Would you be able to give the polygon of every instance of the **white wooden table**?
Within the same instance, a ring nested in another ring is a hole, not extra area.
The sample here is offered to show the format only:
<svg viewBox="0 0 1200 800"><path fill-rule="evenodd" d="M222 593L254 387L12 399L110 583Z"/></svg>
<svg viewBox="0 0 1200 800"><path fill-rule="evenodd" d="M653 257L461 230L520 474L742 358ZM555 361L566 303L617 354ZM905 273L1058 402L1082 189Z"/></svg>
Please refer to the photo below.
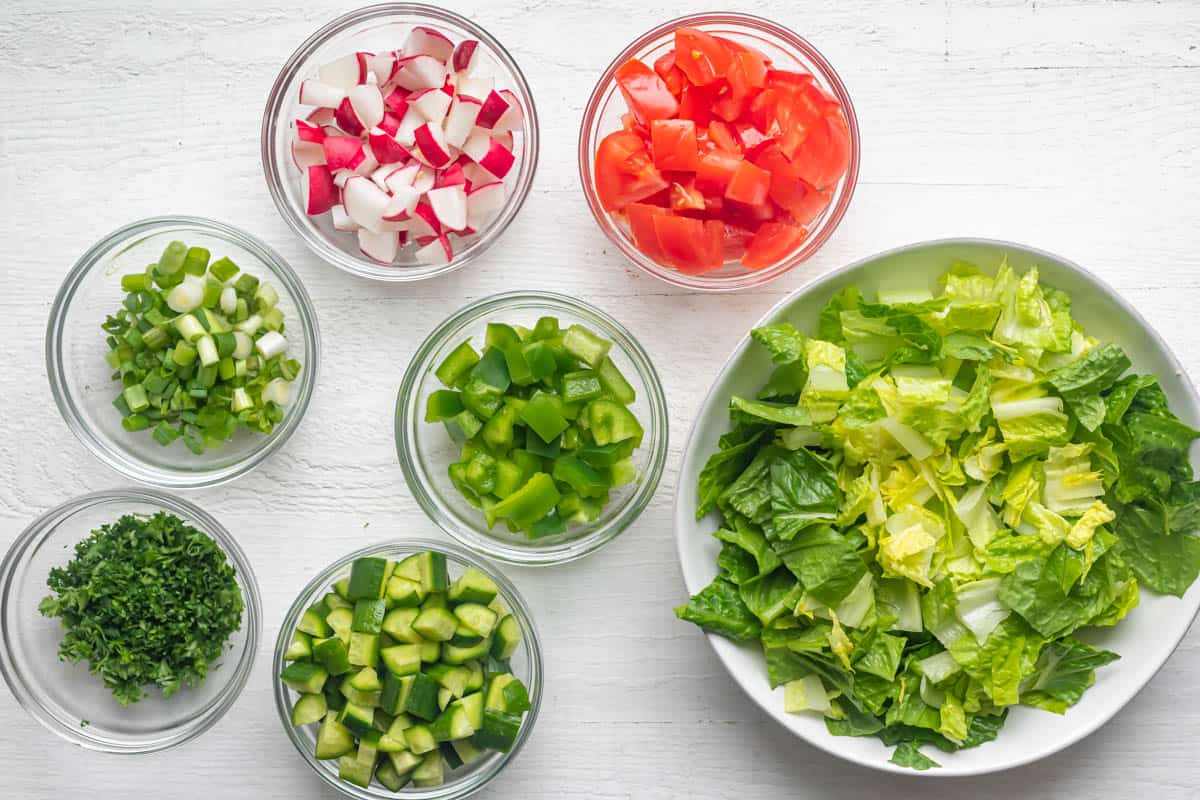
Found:
<svg viewBox="0 0 1200 800"><path fill-rule="evenodd" d="M1074 258L1123 291L1164 335L1194 376L1200 376L1200 137L1200 6L1194 2L1118 3L1069 0L797 3L777 0L738 4L795 28L822 50L844 77L860 116L864 147L859 191L840 229L816 259L770 287L736 295L688 294L636 272L608 245L585 209L574 162L582 104L602 67L629 40L659 22L711 2L479 0L446 4L483 24L510 48L531 82L543 121L541 167L525 209L499 246L480 263L443 279L396 287L350 278L314 258L279 218L263 183L257 135L265 96L284 58L312 31L353 2L8 0L0 9L0 226L7 244L1 294L0 549L40 512L70 497L125 482L86 453L58 418L45 377L42 339L51 298L74 259L102 234L137 218L178 211L224 219L265 239L291 262L308 286L320 315L324 349L321 379L306 421L288 445L258 471L228 487L191 494L241 537L262 586L266 624L254 674L236 706L212 731L182 748L137 759L84 752L45 732L0 690L0 798L57 798L85 787L90 798L330 797L281 733L271 697L270 649L285 609L311 575L339 554L385 537L440 534L415 505L398 468L392 438L392 407L402 371L418 343L437 322L469 300L511 288L554 288L586 299L617 315L648 348L661 374L672 410L671 462L655 500L636 525L608 548L578 564L546 570L506 569L538 613L549 677L541 718L528 747L484 796L532 798L766 797L1200 797L1200 636L1193 632L1153 682L1105 729L1055 757L1021 770L976 780L897 779L839 762L788 735L740 694L697 630L675 620L670 609L685 598L670 529L676 465L694 412L728 352L764 309L814 276L893 245L947 235L984 235L1027 242Z"/></svg>

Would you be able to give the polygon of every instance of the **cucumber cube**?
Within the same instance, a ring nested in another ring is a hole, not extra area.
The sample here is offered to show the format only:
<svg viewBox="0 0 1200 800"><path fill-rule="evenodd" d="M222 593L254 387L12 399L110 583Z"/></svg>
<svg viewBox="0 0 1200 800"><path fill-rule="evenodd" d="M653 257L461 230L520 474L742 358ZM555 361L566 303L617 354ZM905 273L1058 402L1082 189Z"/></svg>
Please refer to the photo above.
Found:
<svg viewBox="0 0 1200 800"><path fill-rule="evenodd" d="M441 686L451 692L454 698L460 698L465 694L468 681L470 680L471 672L469 668L461 666L451 666L444 664L436 664L427 668L425 672Z"/></svg>
<svg viewBox="0 0 1200 800"><path fill-rule="evenodd" d="M346 645L341 639L333 637L313 641L312 657L318 662L325 667L330 675L340 675L351 671L351 666Z"/></svg>
<svg viewBox="0 0 1200 800"><path fill-rule="evenodd" d="M388 672L398 677L418 673L421 667L421 649L419 645L411 644L403 644L381 649L380 655Z"/></svg>
<svg viewBox="0 0 1200 800"><path fill-rule="evenodd" d="M382 688L380 696L380 705L386 712L399 715L405 711L409 694L415 680L415 675L398 676L386 670L382 683Z"/></svg>
<svg viewBox="0 0 1200 800"><path fill-rule="evenodd" d="M333 632L337 637L348 644L353 626L353 612L351 608L338 608L330 611L326 617L326 621Z"/></svg>
<svg viewBox="0 0 1200 800"><path fill-rule="evenodd" d="M458 755L457 751L454 750L451 742L447 741L439 744L439 751L443 759L447 769L452 770L459 768L463 765L463 761Z"/></svg>
<svg viewBox="0 0 1200 800"><path fill-rule="evenodd" d="M481 637L487 637L493 632L498 620L498 615L485 605L474 603L464 603L457 606L454 611L454 615L461 624Z"/></svg>
<svg viewBox="0 0 1200 800"><path fill-rule="evenodd" d="M440 742L468 738L474 733L474 729L469 720L466 710L459 706L451 705L439 715L430 726L430 731L436 740Z"/></svg>
<svg viewBox="0 0 1200 800"><path fill-rule="evenodd" d="M382 785L390 791L394 792L398 792L404 788L409 782L409 776L397 773L391 761L382 761L376 769L375 776Z"/></svg>
<svg viewBox="0 0 1200 800"><path fill-rule="evenodd" d="M441 644L435 641L421 642L421 659L423 663L435 663L441 658Z"/></svg>
<svg viewBox="0 0 1200 800"><path fill-rule="evenodd" d="M365 736L373 729L374 709L349 703L338 714L338 722L353 734L360 737Z"/></svg>
<svg viewBox="0 0 1200 800"><path fill-rule="evenodd" d="M468 765L476 761L485 754L485 751L474 745L470 739L453 740L450 744L452 748L456 753L463 764Z"/></svg>
<svg viewBox="0 0 1200 800"><path fill-rule="evenodd" d="M352 665L365 666L373 666L379 661L380 639L379 634L360 633L356 632L351 634L350 643L348 650L349 660Z"/></svg>
<svg viewBox="0 0 1200 800"><path fill-rule="evenodd" d="M413 623L413 629L424 638L431 641L447 641L453 637L458 624L456 617L444 608L430 608L421 612Z"/></svg>
<svg viewBox="0 0 1200 800"><path fill-rule="evenodd" d="M342 756L339 762L339 778L364 788L368 787L375 772L375 766L378 754L377 749L372 745L365 742L360 742L356 753Z"/></svg>
<svg viewBox="0 0 1200 800"><path fill-rule="evenodd" d="M448 594L448 601L454 604L467 602L487 605L498 593L498 588L495 583L490 577L474 566L468 566L450 588Z"/></svg>
<svg viewBox="0 0 1200 800"><path fill-rule="evenodd" d="M280 677L289 688L301 694L313 694L320 693L329 674L323 666L310 662L294 662L286 667L282 672Z"/></svg>
<svg viewBox="0 0 1200 800"><path fill-rule="evenodd" d="M437 743L428 726L422 724L408 728L405 732L405 737L408 748L411 752L420 755L437 749Z"/></svg>
<svg viewBox="0 0 1200 800"><path fill-rule="evenodd" d="M303 694L292 707L291 722L293 726L298 727L322 720L328 711L325 696L321 694Z"/></svg>
<svg viewBox="0 0 1200 800"><path fill-rule="evenodd" d="M420 612L415 608L397 608L387 613L383 621L382 630L396 641L415 644L419 644L422 640L421 635L414 630L412 626Z"/></svg>
<svg viewBox="0 0 1200 800"><path fill-rule="evenodd" d="M385 585L390 572L389 563L386 559L375 557L358 558L353 562L345 599L353 601L364 599L381 599L384 595Z"/></svg>
<svg viewBox="0 0 1200 800"><path fill-rule="evenodd" d="M365 667L347 680L348 685L360 691L369 692L380 691L382 688L382 684L376 670L370 667Z"/></svg>
<svg viewBox="0 0 1200 800"><path fill-rule="evenodd" d="M371 634L379 634L382 629L382 623L386 609L384 601L380 599L357 600L354 608L352 622L352 631Z"/></svg>
<svg viewBox="0 0 1200 800"><path fill-rule="evenodd" d="M412 607L419 606L425 598L425 593L419 581L415 581L399 575L394 575L388 582L387 595L394 605L400 607Z"/></svg>
<svg viewBox="0 0 1200 800"><path fill-rule="evenodd" d="M441 785L444 781L444 763L440 753L435 749L426 755L423 761L412 773L413 784L418 787L431 787Z"/></svg>
<svg viewBox="0 0 1200 800"><path fill-rule="evenodd" d="M520 728L521 720L519 716L514 715L492 709L484 709L482 727L474 732L472 736L472 741L476 746L506 752L512 748Z"/></svg>
<svg viewBox="0 0 1200 800"><path fill-rule="evenodd" d="M351 732L337 721L337 713L329 712L319 728L315 750L315 758L322 760L326 760L340 757L354 750L355 740Z"/></svg>
<svg viewBox="0 0 1200 800"><path fill-rule="evenodd" d="M389 754L389 759L398 774L406 776L414 770L420 764L423 759L417 754L408 749L402 752Z"/></svg>
<svg viewBox="0 0 1200 800"><path fill-rule="evenodd" d="M425 673L417 673L405 703L405 710L415 716L427 721L431 721L437 717L439 710L437 703L437 696L440 685Z"/></svg>
<svg viewBox="0 0 1200 800"><path fill-rule="evenodd" d="M481 692L475 692L467 695L453 704L462 707L465 711L470 722L473 728L477 730L482 727L483 714L484 708L484 694Z"/></svg>
<svg viewBox="0 0 1200 800"><path fill-rule="evenodd" d="M511 658L521 638L521 628L516 619L511 614L502 618L496 627L492 642L491 654L495 659L505 661Z"/></svg>
<svg viewBox="0 0 1200 800"><path fill-rule="evenodd" d="M298 625L298 630L311 636L319 638L328 637L331 633L331 629L323 617L319 615L315 610L310 608L304 612Z"/></svg>
<svg viewBox="0 0 1200 800"><path fill-rule="evenodd" d="M492 638L483 638L478 644L466 647L457 647L447 642L442 647L441 660L448 664L455 665L462 665L469 661L481 658L487 654L492 646Z"/></svg>
<svg viewBox="0 0 1200 800"><path fill-rule="evenodd" d="M312 636L302 631L298 630L293 633L291 641L284 655L284 660L292 661L311 658L312 654Z"/></svg>

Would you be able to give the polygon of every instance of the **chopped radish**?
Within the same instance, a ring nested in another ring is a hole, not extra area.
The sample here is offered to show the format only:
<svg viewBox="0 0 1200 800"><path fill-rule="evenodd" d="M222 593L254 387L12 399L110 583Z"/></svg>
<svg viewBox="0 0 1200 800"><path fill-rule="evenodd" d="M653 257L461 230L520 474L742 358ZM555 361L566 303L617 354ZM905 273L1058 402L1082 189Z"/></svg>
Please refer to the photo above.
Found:
<svg viewBox="0 0 1200 800"><path fill-rule="evenodd" d="M413 93L408 99L409 105L414 108L429 122L436 125L441 125L446 116L451 104L451 97L439 89L425 89Z"/></svg>
<svg viewBox="0 0 1200 800"><path fill-rule="evenodd" d="M390 79L395 69L396 59L394 52L390 51L383 51L372 56L368 61L368 70L375 76L377 85L382 85Z"/></svg>
<svg viewBox="0 0 1200 800"><path fill-rule="evenodd" d="M379 163L376 158L369 142L363 145L364 159L352 170L359 175L368 176L372 173L379 167Z"/></svg>
<svg viewBox="0 0 1200 800"><path fill-rule="evenodd" d="M453 256L453 251L447 236L437 236L416 251L415 256L420 262L432 265L436 265L449 263Z"/></svg>
<svg viewBox="0 0 1200 800"><path fill-rule="evenodd" d="M318 76L321 82L345 91L365 81L368 68L368 60L372 54L359 52L349 54L322 66L318 70ZM321 103L321 105L336 105L336 103L331 104Z"/></svg>
<svg viewBox="0 0 1200 800"><path fill-rule="evenodd" d="M388 205L382 216L385 221L406 221L414 211L419 201L421 195L413 187L400 185L395 187Z"/></svg>
<svg viewBox="0 0 1200 800"><path fill-rule="evenodd" d="M301 120L297 119L295 123L297 139L302 142L318 144L324 140L325 134L320 126Z"/></svg>
<svg viewBox="0 0 1200 800"><path fill-rule="evenodd" d="M333 170L333 179L336 186L339 190L344 188L345 184L350 178L355 176L354 170L342 168L344 169Z"/></svg>
<svg viewBox="0 0 1200 800"><path fill-rule="evenodd" d="M410 32L404 44L403 52L409 56L422 55L428 55L443 63L450 60L455 49L452 41L441 32L427 26L416 26Z"/></svg>
<svg viewBox="0 0 1200 800"><path fill-rule="evenodd" d="M396 140L402 145L408 148L415 146L415 130L427 121L423 117L415 108L409 107L401 120L400 125L395 135Z"/></svg>
<svg viewBox="0 0 1200 800"><path fill-rule="evenodd" d="M351 136L356 137L361 136L365 129L354 108L349 96L346 96L335 110L335 119L339 128Z"/></svg>
<svg viewBox="0 0 1200 800"><path fill-rule="evenodd" d="M379 128L375 128L370 132L368 137L372 152L380 164L389 164L406 161L410 156L409 152L392 137Z"/></svg>
<svg viewBox="0 0 1200 800"><path fill-rule="evenodd" d="M457 161L450 166L436 175L433 187L435 189L448 186L463 185L468 183L463 171L463 165Z"/></svg>
<svg viewBox="0 0 1200 800"><path fill-rule="evenodd" d="M354 176L347 182L343 191L344 203L348 214L359 225L375 232L382 230L383 215L391 200L390 196L368 179L360 176Z"/></svg>
<svg viewBox="0 0 1200 800"><path fill-rule="evenodd" d="M357 230L361 227L349 217L345 209L344 205L338 204L331 207L332 222L335 229L341 231L352 231Z"/></svg>
<svg viewBox="0 0 1200 800"><path fill-rule="evenodd" d="M506 199L504 186L502 182L494 181L479 186L473 187L467 195L467 223L468 227L477 231L482 229L503 207Z"/></svg>
<svg viewBox="0 0 1200 800"><path fill-rule="evenodd" d="M411 92L402 88L397 87L389 93L385 95L384 100L386 106L398 114L403 115L407 108L407 98Z"/></svg>
<svg viewBox="0 0 1200 800"><path fill-rule="evenodd" d="M348 98L363 129L368 130L377 126L383 118L385 108L382 96L377 86L370 84L365 84L351 88L348 93Z"/></svg>
<svg viewBox="0 0 1200 800"><path fill-rule="evenodd" d="M468 39L458 43L453 52L451 63L453 70L466 77L473 70L479 60L480 48L478 41Z"/></svg>
<svg viewBox="0 0 1200 800"><path fill-rule="evenodd" d="M295 141L292 145L292 155L295 165L303 171L312 166L326 163L325 153L321 144L315 142Z"/></svg>
<svg viewBox="0 0 1200 800"><path fill-rule="evenodd" d="M334 125L324 125L322 128L323 135L327 138L331 136L342 136L346 135L344 131ZM334 109L329 109L332 114Z"/></svg>
<svg viewBox="0 0 1200 800"><path fill-rule="evenodd" d="M310 79L302 82L299 97L300 105L327 107L336 107L345 96L345 89L330 85L317 80Z"/></svg>
<svg viewBox="0 0 1200 800"><path fill-rule="evenodd" d="M512 152L506 148L486 131L481 129L476 129L464 144L462 149L470 158L496 178L503 178L510 170L515 160Z"/></svg>
<svg viewBox="0 0 1200 800"><path fill-rule="evenodd" d="M382 119L378 126L380 130L382 130L389 135L394 137L398 131L402 120L402 115L394 112L390 110L386 110Z"/></svg>
<svg viewBox="0 0 1200 800"><path fill-rule="evenodd" d="M428 88L440 88L444 84L446 76L446 69L444 63L428 55L415 55L401 60L395 80L399 86L412 91Z"/></svg>
<svg viewBox="0 0 1200 800"><path fill-rule="evenodd" d="M332 171L345 168L354 169L360 165L365 158L363 143L360 139L349 136L327 136L322 143L326 162Z"/></svg>
<svg viewBox="0 0 1200 800"><path fill-rule="evenodd" d="M399 236L397 232L389 231L378 233L373 232L365 228L360 228L357 233L360 251L369 258L380 263L389 264L394 262L398 251L399 243Z"/></svg>
<svg viewBox="0 0 1200 800"><path fill-rule="evenodd" d="M390 172L384 177L385 189L394 195L402 188L414 188L414 181L421 167L417 162L411 162L405 166L392 168Z"/></svg>
<svg viewBox="0 0 1200 800"><path fill-rule="evenodd" d="M335 122L334 109L326 107L315 108L306 118L306 122L319 127L330 126Z"/></svg>
<svg viewBox="0 0 1200 800"><path fill-rule="evenodd" d="M410 229L414 237L433 236L441 233L441 226L431 205L427 201L421 200L414 209Z"/></svg>
<svg viewBox="0 0 1200 800"><path fill-rule="evenodd" d="M462 164L463 173L469 183L473 185L484 185L488 183L495 182L495 177L478 165L468 159L468 163Z"/></svg>
<svg viewBox="0 0 1200 800"><path fill-rule="evenodd" d="M494 82L491 78L475 77L469 77L460 81L457 90L458 93L473 97L482 102L492 91L494 87Z"/></svg>
<svg viewBox="0 0 1200 800"><path fill-rule="evenodd" d="M466 193L462 184L455 184L431 190L426 194L435 215L443 229L460 231L467 226L467 212Z"/></svg>
<svg viewBox="0 0 1200 800"><path fill-rule="evenodd" d="M414 133L416 145L420 154L429 165L436 168L445 166L452 158L440 126L431 125L427 122L416 129Z"/></svg>
<svg viewBox="0 0 1200 800"><path fill-rule="evenodd" d="M306 180L303 185L306 214L313 215L322 214L330 210L336 202L337 194L337 188L334 184L331 172L327 165L312 165L307 168L306 175Z"/></svg>
<svg viewBox="0 0 1200 800"><path fill-rule="evenodd" d="M502 89L497 93L507 102L508 107L504 113L493 126L494 131L510 131L523 129L524 117L520 102L515 93L507 89Z"/></svg>
<svg viewBox="0 0 1200 800"><path fill-rule="evenodd" d="M412 185L420 192L424 194L434 187L436 180L435 170L425 165L420 165L418 171L413 179Z"/></svg>
<svg viewBox="0 0 1200 800"><path fill-rule="evenodd" d="M510 151L514 151L514 137L512 131L493 131L493 139L500 144L506 149Z"/></svg>
<svg viewBox="0 0 1200 800"><path fill-rule="evenodd" d="M506 99L501 94L492 90L482 104L475 123L479 128L492 129L504 113L508 111L509 105Z"/></svg>
<svg viewBox="0 0 1200 800"><path fill-rule="evenodd" d="M474 127L482 105L478 99L460 93L454 99L450 106L444 125L444 137L449 145L461 148Z"/></svg>

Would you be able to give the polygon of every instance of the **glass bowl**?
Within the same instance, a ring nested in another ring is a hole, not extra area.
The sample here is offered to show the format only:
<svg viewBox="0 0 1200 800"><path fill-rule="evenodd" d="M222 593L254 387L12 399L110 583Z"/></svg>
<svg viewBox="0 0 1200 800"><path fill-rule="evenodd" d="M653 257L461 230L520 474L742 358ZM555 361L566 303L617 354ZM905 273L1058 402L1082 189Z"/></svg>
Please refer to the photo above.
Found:
<svg viewBox="0 0 1200 800"><path fill-rule="evenodd" d="M806 40L787 28L760 17L737 13L705 13L681 17L663 24L641 36L622 51L603 72L586 105L579 135L578 166L588 205L601 229L625 256L644 271L671 284L695 290L730 291L760 285L773 280L808 259L831 237L847 210L858 179L860 140L856 115L846 87L827 60ZM594 157L601 138L621 127L621 116L628 110L614 79L616 69L633 57L649 64L673 47L673 31L687 25L752 46L769 56L778 68L806 70L814 76L817 84L835 97L841 105L850 135L850 166L834 190L830 204L808 227L809 235L799 248L774 265L753 271L735 261L728 261L719 269L699 275L690 275L654 262L636 247L626 226L600 205L594 179Z"/></svg>
<svg viewBox="0 0 1200 800"><path fill-rule="evenodd" d="M660 381L646 351L619 322L593 306L563 295L541 292L512 292L489 297L463 308L434 330L415 353L404 376L396 403L395 430L398 455L408 485L426 514L452 537L478 552L509 563L534 566L568 562L591 553L616 537L638 517L654 494L662 474L668 446L668 422L665 399ZM450 351L469 338L481 344L489 321L530 326L542 315L558 316L564 327L577 322L614 343L609 355L638 394L630 408L646 430L641 446L632 455L639 479L612 492L597 521L572 527L562 534L531 540L520 534L510 534L501 523L489 532L481 510L469 504L451 482L446 468L460 457L461 446L452 441L443 425L423 422L426 399L432 391L444 388L433 372Z"/></svg>
<svg viewBox="0 0 1200 800"><path fill-rule="evenodd" d="M307 293L289 264L261 241L233 227L207 219L180 216L151 218L124 226L103 238L83 255L68 274L52 305L46 339L47 372L55 402L72 432L102 462L136 481L171 488L194 488L218 485L248 472L285 444L304 417L316 382L319 359L319 337L315 311ZM196 456L180 440L162 447L151 436L149 430L130 432L122 428L120 415L111 405L120 390L106 361L106 335L100 326L108 315L119 309L126 293L120 287L122 273L138 272L157 260L166 244L175 239L210 249L213 260L229 255L242 269L275 286L285 321L289 353L303 364L283 420L268 437L242 428L222 447Z"/></svg>
<svg viewBox="0 0 1200 800"><path fill-rule="evenodd" d="M517 63L499 42L475 22L450 11L418 3L385 3L362 8L334 19L310 36L288 59L270 91L263 119L261 137L263 168L270 193L282 217L317 255L340 269L360 277L399 282L420 280L454 271L479 257L498 239L520 211L532 184L539 153L538 120L530 89ZM429 265L415 261L413 247L403 248L394 264L383 265L365 257L359 250L356 234L334 230L330 215L310 216L306 214L299 171L294 166L290 150L293 120L306 116L312 108L298 104L301 81L314 76L319 66L351 52L391 50L401 47L408 31L417 24L443 32L455 42L470 38L480 41L477 74L494 76L497 88L510 88L521 102L526 119L523 131L514 131L517 164L504 179L508 195L504 209L479 234L454 240L459 249L447 264Z"/></svg>
<svg viewBox="0 0 1200 800"><path fill-rule="evenodd" d="M258 588L248 560L229 532L214 518L191 503L154 489L133 488L88 494L69 501L43 514L19 535L0 564L0 671L16 699L39 723L63 739L89 749L122 754L150 753L189 741L215 724L234 703L247 681L256 651L262 616ZM73 556L74 546L96 528L128 513L151 514L160 511L175 514L216 541L235 568L245 607L241 629L230 638L228 654L198 688L185 687L168 700L152 687L144 699L123 709L98 676L89 673L84 663L73 665L59 660L57 652L62 630L59 619L41 616L38 603L51 592L46 583L50 568L65 566Z"/></svg>
<svg viewBox="0 0 1200 800"><path fill-rule="evenodd" d="M281 723L302 758L328 785L345 795L360 800L383 800L399 796L416 800L458 800L476 792L496 777L524 746L536 722L543 694L543 671L542 650L530 610L514 585L491 565L460 547L449 543L422 539L403 539L372 545L342 557L313 578L301 592L289 610L277 639L272 667L275 701ZM510 660L513 674L527 686L531 708L525 713L516 741L508 753L493 751L471 764L449 772L447 783L424 789L407 786L399 793L391 792L374 780L369 788L362 788L339 778L337 759L319 760L315 758L316 726L293 727L291 723L292 704L296 694L277 678L285 666L284 656L303 613L329 591L333 583L349 576L352 561L365 557L379 557L398 560L418 552L433 550L445 554L452 581L467 567L475 567L489 576L496 584L502 598L521 627L522 641Z"/></svg>

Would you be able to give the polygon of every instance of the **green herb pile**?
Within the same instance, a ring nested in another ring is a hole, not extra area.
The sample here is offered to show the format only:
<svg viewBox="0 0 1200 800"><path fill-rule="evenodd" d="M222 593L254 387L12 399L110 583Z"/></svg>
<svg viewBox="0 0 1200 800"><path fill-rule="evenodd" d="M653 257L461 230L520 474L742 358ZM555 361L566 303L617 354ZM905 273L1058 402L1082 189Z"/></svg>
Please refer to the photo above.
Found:
<svg viewBox="0 0 1200 800"><path fill-rule="evenodd" d="M175 516L161 511L150 517L127 515L92 532L90 537L76 545L74 559L64 568L52 568L47 584L55 594L45 597L38 608L44 616L61 618L66 632L59 646L59 658L72 663L86 661L91 672L99 675L124 707L145 697L143 686L156 684L167 699L184 686L201 685L231 635L240 628L244 601L235 578L236 570L212 539Z"/></svg>
<svg viewBox="0 0 1200 800"><path fill-rule="evenodd" d="M736 640L760 642L771 686L784 686L785 711L821 713L833 735L876 736L896 748L892 762L922 770L937 764L918 749L927 744L949 752L995 739L1010 707L1018 703L1062 714L1094 683L1096 670L1119 657L1073 638L1081 627L1115 625L1137 604L1140 588L1182 596L1200 571L1200 483L1194 481L1188 451L1198 433L1175 418L1154 376L1125 374L1132 364L1119 346L1093 340L1073 321L1069 295L1040 283L1036 267L1019 276L1004 263L993 278L961 264L942 277L939 291L881 297L868 303L853 286L834 296L820 315L817 336L809 339L787 322L753 330L753 339L770 352L775 366L758 398L731 398L732 426L699 476L698 519L716 509L722 517L717 578L676 612L679 617Z"/></svg>

